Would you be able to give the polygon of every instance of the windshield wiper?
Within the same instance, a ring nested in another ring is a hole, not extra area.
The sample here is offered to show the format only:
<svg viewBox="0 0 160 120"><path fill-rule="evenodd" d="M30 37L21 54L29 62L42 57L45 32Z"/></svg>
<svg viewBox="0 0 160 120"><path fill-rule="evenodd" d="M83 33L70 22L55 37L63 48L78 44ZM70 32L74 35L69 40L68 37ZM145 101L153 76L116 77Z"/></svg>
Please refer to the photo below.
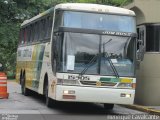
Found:
<svg viewBox="0 0 160 120"><path fill-rule="evenodd" d="M102 52L98 54L93 57L82 71L80 74L81 75L85 74L85 73L93 64L96 59L102 56L103 53L104 57L109 63L117 79L118 77L119 79L119 75L115 66L110 58L109 54L107 54L109 53L105 51L105 45L112 41L112 39L110 39L106 42L105 42L99 46L103 46L103 52ZM125 44L125 47L129 45L128 44L130 40L131 37L130 37L126 40L128 41L126 46Z"/></svg>
<svg viewBox="0 0 160 120"><path fill-rule="evenodd" d="M98 53L100 54L95 55L89 62L86 66L82 71L80 74L82 77L83 73L84 75L85 73L88 69L90 67L91 67L96 59L99 58L100 55L101 57L102 53ZM112 41L112 39L110 39L110 40L106 42L103 44L101 45L106 45L108 43Z"/></svg>
<svg viewBox="0 0 160 120"><path fill-rule="evenodd" d="M94 56L89 62L86 66L82 71L80 74L81 75L85 74L85 73L88 69L88 68L92 66L94 62L99 56L99 54L98 54Z"/></svg>
<svg viewBox="0 0 160 120"><path fill-rule="evenodd" d="M116 78L119 78L119 75L111 59L109 58L109 56L107 52L105 52L106 54L104 55L104 57L109 63L115 75L116 75ZM107 56L106 56L107 55Z"/></svg>
<svg viewBox="0 0 160 120"><path fill-rule="evenodd" d="M110 40L102 44L103 46L103 54L106 53L104 56L104 57L109 63L113 71L117 78L119 78L119 75L112 61L109 57L108 52L105 52L105 45L111 41L113 40L111 38ZM106 55L107 55L107 56L106 57Z"/></svg>

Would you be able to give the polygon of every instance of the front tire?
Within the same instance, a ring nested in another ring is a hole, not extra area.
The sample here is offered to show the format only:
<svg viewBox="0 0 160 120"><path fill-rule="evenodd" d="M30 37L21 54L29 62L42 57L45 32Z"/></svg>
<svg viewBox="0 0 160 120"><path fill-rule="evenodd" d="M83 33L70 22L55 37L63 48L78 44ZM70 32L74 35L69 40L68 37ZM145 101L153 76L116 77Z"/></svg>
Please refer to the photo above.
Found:
<svg viewBox="0 0 160 120"><path fill-rule="evenodd" d="M112 110L114 108L114 104L109 104L105 103L104 106L105 109L108 110Z"/></svg>
<svg viewBox="0 0 160 120"><path fill-rule="evenodd" d="M48 93L49 91L48 80L45 84L44 91L44 93L46 101L46 106L49 107L53 107L53 101L50 97L49 99Z"/></svg>

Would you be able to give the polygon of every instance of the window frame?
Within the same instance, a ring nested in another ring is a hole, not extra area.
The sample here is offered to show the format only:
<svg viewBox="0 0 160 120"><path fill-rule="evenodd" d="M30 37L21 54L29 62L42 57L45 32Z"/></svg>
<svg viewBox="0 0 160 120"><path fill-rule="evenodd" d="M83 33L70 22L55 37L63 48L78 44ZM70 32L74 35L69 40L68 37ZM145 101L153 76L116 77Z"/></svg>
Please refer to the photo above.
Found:
<svg viewBox="0 0 160 120"><path fill-rule="evenodd" d="M146 26L144 25L137 26L137 38L138 40L142 40L143 41L143 46L145 46L144 50L145 50L146 53ZM140 36L140 32L142 32L143 31L144 32L143 40L141 38L142 36ZM137 42L137 46L138 46L139 43ZM138 47L137 47L138 48ZM138 50L138 49L137 50Z"/></svg>
<svg viewBox="0 0 160 120"><path fill-rule="evenodd" d="M52 28L53 26L54 12L49 14L48 14L35 20L34 21L29 23L25 25L20 28L19 37L19 42L18 46L24 46L36 44L43 43L50 41L51 41ZM26 36L27 34L27 38L24 42L24 30L27 29ZM43 21L44 24L43 25L41 21ZM37 38L36 36L37 34ZM45 29L42 29L43 28ZM35 39L36 38L38 39Z"/></svg>

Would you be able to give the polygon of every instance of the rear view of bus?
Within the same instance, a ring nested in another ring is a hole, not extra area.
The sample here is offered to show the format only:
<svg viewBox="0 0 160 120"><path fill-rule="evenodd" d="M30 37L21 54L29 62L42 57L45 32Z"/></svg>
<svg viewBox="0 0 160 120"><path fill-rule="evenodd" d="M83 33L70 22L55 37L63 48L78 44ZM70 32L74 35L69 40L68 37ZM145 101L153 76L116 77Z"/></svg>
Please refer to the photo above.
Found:
<svg viewBox="0 0 160 120"><path fill-rule="evenodd" d="M136 30L135 15L132 11L121 8L114 7L101 5L89 4L62 4L55 7L55 19L54 24L53 39L52 43L53 47L53 56L52 63L56 63L56 66L52 65L54 71L56 67L56 100L61 101L91 102L103 103L106 108L112 109L115 104L133 104L134 100L136 80L135 75L136 47Z"/></svg>

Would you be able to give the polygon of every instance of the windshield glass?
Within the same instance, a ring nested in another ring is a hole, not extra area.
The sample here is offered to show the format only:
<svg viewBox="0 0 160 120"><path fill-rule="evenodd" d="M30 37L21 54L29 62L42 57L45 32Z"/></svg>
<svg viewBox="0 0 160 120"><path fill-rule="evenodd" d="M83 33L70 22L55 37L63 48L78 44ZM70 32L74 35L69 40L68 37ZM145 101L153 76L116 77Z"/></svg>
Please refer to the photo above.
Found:
<svg viewBox="0 0 160 120"><path fill-rule="evenodd" d="M113 71L109 62L109 58L113 64L116 69L116 70L120 76L133 76L134 70L134 49L135 45L133 40L130 40L132 39L128 37L124 37L110 36L104 35L103 37L102 35L102 40L101 45L102 43L103 47L101 47L101 51L103 55L101 57L101 61L100 74L103 75L114 75L115 73ZM110 42L107 41L111 40L110 41Z"/></svg>
<svg viewBox="0 0 160 120"><path fill-rule="evenodd" d="M63 32L63 37L61 40L62 45L61 43L62 50L60 54L60 61L58 69L58 72L60 72L81 73L88 65L89 67L85 72L85 74L92 74L107 75L114 76L115 74L108 60L109 59L111 60L115 67L120 77L121 76L134 76L134 62L135 54L134 50L135 46L135 40L133 40L129 37L114 36L104 35L87 34L81 33L77 33L65 32L64 34ZM95 56L99 56L95 58L91 65L91 61Z"/></svg>
<svg viewBox="0 0 160 120"><path fill-rule="evenodd" d="M56 14L57 19L55 23L57 23L54 25L59 25L64 27L77 28L89 29L104 30L110 31L127 32L131 32L136 33L136 27L135 29L136 24L135 22L135 18L136 17L132 16L114 15L110 14L90 13L84 12L66 11L57 11Z"/></svg>

